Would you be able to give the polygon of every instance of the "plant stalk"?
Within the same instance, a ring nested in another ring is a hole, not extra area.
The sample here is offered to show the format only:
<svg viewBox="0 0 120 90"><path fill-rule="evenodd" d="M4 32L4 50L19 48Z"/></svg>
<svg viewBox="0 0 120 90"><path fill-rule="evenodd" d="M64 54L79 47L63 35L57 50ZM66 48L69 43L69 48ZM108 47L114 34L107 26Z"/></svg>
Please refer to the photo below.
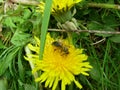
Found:
<svg viewBox="0 0 120 90"><path fill-rule="evenodd" d="M99 3L88 3L87 6L90 7L105 8L108 9L113 9L120 10L120 5L115 4L111 4Z"/></svg>

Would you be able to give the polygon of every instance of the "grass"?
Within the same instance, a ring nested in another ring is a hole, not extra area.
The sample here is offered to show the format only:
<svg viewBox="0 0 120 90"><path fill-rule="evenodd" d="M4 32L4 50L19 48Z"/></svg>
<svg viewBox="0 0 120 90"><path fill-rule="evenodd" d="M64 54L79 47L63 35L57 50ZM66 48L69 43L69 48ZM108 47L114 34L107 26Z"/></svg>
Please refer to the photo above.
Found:
<svg viewBox="0 0 120 90"><path fill-rule="evenodd" d="M4 13L4 6L3 1L5 0L1 0L0 3L0 85L1 89L0 90L39 90L38 88L41 90L51 90L42 86L40 87L35 83L34 78L31 72L31 69L29 63L24 59L25 53L24 47L30 42L34 43L33 37L34 35L39 37L41 32L39 31L41 27L43 21L42 20L42 16L40 13L36 12L36 6L34 5L22 4L18 4L14 3L19 6L18 7L15 11L14 9L13 11L14 7L8 8L10 7L6 7L6 13ZM118 34L101 34L93 33L83 32L78 34L74 33L72 35L73 39L73 43L76 48L85 48L84 52L89 56L88 60L93 67L93 69L89 72L90 76L86 77L82 75L76 76L76 77L80 82L83 86L82 90L120 90L120 35ZM112 1L114 0L87 0L80 3L75 6L77 11L75 15L74 16L77 20L80 28L86 30L96 30L101 31L99 30L114 31L120 31L119 29L120 25L120 11L112 6L112 9L109 9L109 4L116 5L116 4L120 4L119 0ZM56 21L53 17L52 15L50 18L49 28L57 28ZM108 7L98 7L90 6L89 3L96 3L94 2L108 4ZM49 31L54 38L61 36L59 35L64 35L66 38L66 33L60 32L55 32ZM73 83L69 86L67 86L67 90L79 90ZM101 42L96 44L94 44L104 38L106 39Z"/></svg>
<svg viewBox="0 0 120 90"><path fill-rule="evenodd" d="M120 86L119 85L120 81L119 77L120 73L119 74L118 68L120 68L119 62L120 58L119 53L120 53L118 49L120 48L119 44L114 43L112 42L108 39L105 40L105 41L95 45L92 45L90 44L94 42L88 37L89 38L82 38L80 42L80 45L83 45L79 47L83 47L87 50L85 52L89 55L89 59L88 59L92 65L93 67L93 68L90 73L90 79L89 77L86 79L84 87L86 87L86 88L82 90L119 90ZM96 38L96 37L97 36L93 37ZM91 79L92 77L92 81ZM87 86L86 84L87 82Z"/></svg>

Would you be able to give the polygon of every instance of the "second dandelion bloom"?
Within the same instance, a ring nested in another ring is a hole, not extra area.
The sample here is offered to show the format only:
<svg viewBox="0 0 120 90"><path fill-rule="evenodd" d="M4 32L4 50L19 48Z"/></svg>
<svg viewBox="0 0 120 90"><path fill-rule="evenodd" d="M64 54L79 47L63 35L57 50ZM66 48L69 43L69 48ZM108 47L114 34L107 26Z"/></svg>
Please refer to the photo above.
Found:
<svg viewBox="0 0 120 90"><path fill-rule="evenodd" d="M43 56L43 60L39 60L39 55L40 41L39 39L35 37L36 43L35 45L29 44L28 46L30 50L34 52L33 54L29 54L25 55L28 56L25 58L29 61L32 61L35 66L33 70L32 69L32 73L36 73L38 71L42 71L42 74L36 78L35 79L36 82L40 82L40 83L44 82L46 87L52 88L52 90L55 90L58 85L59 81L61 81L61 90L66 90L66 85L70 85L72 81L73 82L74 82L77 87L81 89L82 87L82 86L75 78L76 75L82 74L86 76L90 75L87 72L88 70L89 72L92 67L88 61L87 60L88 56L84 54L83 53L83 49L77 49L72 45L70 45L67 39L65 40L55 40L49 36L51 35L49 34L47 34L46 42L45 47L45 48Z"/></svg>
<svg viewBox="0 0 120 90"><path fill-rule="evenodd" d="M83 0L53 0L52 7L52 14L61 13L59 12L63 13L61 12L66 12L72 8L75 4L80 2ZM44 10L45 3L44 2L40 2L39 6L39 10L37 11L43 12Z"/></svg>

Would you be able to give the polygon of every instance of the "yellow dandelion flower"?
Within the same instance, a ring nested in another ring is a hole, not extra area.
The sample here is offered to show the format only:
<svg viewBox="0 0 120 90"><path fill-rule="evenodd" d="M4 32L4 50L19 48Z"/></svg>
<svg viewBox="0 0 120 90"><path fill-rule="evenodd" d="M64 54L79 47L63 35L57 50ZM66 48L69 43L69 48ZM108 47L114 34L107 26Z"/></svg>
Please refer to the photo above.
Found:
<svg viewBox="0 0 120 90"><path fill-rule="evenodd" d="M74 82L77 87L81 89L82 87L82 85L75 79L75 75L83 74L84 75L88 76L89 74L87 72L88 70L89 72L92 67L87 60L88 56L84 54L83 53L83 49L76 49L72 44L71 46L67 40L61 40L57 41L52 38L51 38L49 34L47 34L46 42L45 47L44 53L43 56L43 60L39 60L39 53L40 43L39 39L35 37L36 43L36 45L29 44L28 46L30 50L34 52L33 54L27 54L27 57L25 57L26 60L31 61L32 61L35 66L33 70L32 71L33 74L37 72L38 71L42 71L42 74L34 80L37 82L45 82L45 87L48 87L53 89L51 90L55 90L60 80L61 82L61 90L65 90L66 89L66 85L70 85L72 81L73 82ZM30 56L31 58L28 57Z"/></svg>
<svg viewBox="0 0 120 90"><path fill-rule="evenodd" d="M65 12L72 8L75 4L80 2L83 0L53 0L52 7L52 13L55 14L53 13ZM40 2L39 6L40 10L37 11L43 12L45 4L44 2Z"/></svg>

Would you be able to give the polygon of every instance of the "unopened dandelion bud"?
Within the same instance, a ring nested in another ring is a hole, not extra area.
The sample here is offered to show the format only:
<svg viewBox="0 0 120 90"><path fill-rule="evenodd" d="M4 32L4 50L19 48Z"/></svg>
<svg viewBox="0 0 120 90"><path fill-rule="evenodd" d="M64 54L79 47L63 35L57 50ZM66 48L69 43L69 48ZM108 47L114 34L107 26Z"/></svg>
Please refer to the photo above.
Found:
<svg viewBox="0 0 120 90"><path fill-rule="evenodd" d="M63 24L61 24L59 23L58 27L60 27L65 30L69 31L73 31L78 29L77 28L76 25L72 22L71 21L67 21Z"/></svg>
<svg viewBox="0 0 120 90"><path fill-rule="evenodd" d="M77 21L75 18L72 18L71 20L75 25L77 28L78 29L80 29Z"/></svg>
<svg viewBox="0 0 120 90"><path fill-rule="evenodd" d="M72 31L77 30L77 28L75 24L73 22L69 21L65 23L66 25L67 27L68 25L68 29Z"/></svg>

